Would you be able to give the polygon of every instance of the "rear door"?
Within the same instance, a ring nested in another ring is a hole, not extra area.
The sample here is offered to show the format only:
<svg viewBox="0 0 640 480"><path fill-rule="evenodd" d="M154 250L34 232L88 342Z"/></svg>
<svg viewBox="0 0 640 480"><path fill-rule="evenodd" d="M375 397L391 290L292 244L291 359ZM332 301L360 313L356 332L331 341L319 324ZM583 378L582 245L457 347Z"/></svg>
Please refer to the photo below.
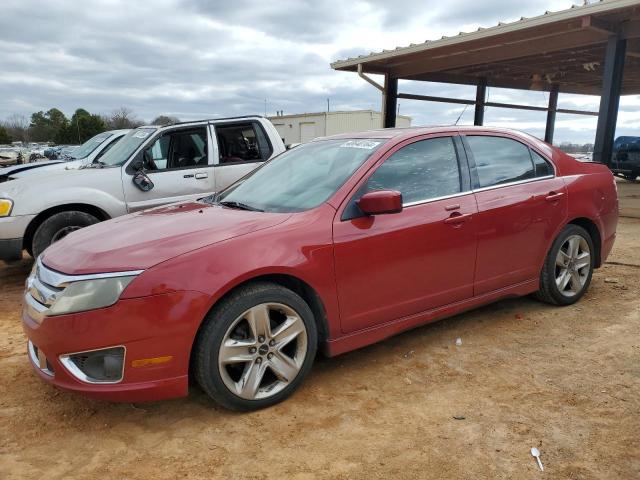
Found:
<svg viewBox="0 0 640 480"><path fill-rule="evenodd" d="M467 135L464 139L470 163L472 179L478 206L477 224L478 232L478 246L474 294L478 295L539 278L542 263L558 226L565 221L567 213L567 198L566 187L562 179L555 176L552 163L530 147L512 137L493 135Z"/></svg>
<svg viewBox="0 0 640 480"><path fill-rule="evenodd" d="M187 200L194 200L213 193L215 188L214 168L211 161L208 130L206 125L177 128L161 132L127 167L123 184L128 208L130 212L170 203ZM154 184L153 190L143 192L132 181L132 177L135 173L134 165L138 161L143 161L145 172Z"/></svg>
<svg viewBox="0 0 640 480"><path fill-rule="evenodd" d="M475 200L470 188L467 164L456 155L463 147L451 136L442 136L409 141L394 149L383 163L366 179L345 210L334 222L334 244L336 276L343 332L352 332L425 311L468 298L473 295L473 280L476 251ZM371 216L363 216L354 203L368 190L399 190L403 195L403 211L395 214Z"/></svg>
<svg viewBox="0 0 640 480"><path fill-rule="evenodd" d="M267 134L259 122L250 120L246 121L217 123L212 125L217 143L217 154L215 160L216 180L215 187L216 191L220 191L256 168L271 157L273 149Z"/></svg>

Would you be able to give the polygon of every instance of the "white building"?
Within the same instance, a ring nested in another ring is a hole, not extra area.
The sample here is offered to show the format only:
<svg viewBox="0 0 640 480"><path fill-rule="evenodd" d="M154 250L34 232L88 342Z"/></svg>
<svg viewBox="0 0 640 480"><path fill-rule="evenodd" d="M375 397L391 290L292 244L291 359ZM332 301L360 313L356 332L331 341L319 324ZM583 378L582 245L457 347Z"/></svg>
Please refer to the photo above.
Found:
<svg viewBox="0 0 640 480"><path fill-rule="evenodd" d="M343 133L357 132L381 128L381 113L373 110L358 110L356 111L342 111L281 115L269 118L276 128L286 145L307 142L315 138ZM411 127L411 116L396 116L396 127Z"/></svg>

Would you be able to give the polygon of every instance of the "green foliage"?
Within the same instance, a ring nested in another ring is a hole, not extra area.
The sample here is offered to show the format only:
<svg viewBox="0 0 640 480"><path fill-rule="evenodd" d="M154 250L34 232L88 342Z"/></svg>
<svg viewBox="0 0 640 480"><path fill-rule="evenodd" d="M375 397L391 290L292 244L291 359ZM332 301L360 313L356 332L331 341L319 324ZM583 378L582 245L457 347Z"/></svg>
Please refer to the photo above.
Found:
<svg viewBox="0 0 640 480"><path fill-rule="evenodd" d="M59 109L53 108L45 112L40 111L33 113L31 117L30 130L31 137L33 141L53 141L59 144L80 144L97 134L106 130L105 123L99 115L92 114L84 109L77 109L70 121Z"/></svg>
<svg viewBox="0 0 640 480"><path fill-rule="evenodd" d="M63 112L55 108L53 108L45 112L40 111L32 114L30 127L31 137L34 141L48 141L53 140L58 132L66 128L69 122Z"/></svg>
<svg viewBox="0 0 640 480"><path fill-rule="evenodd" d="M84 109L77 109L69 122L62 128L57 131L53 138L56 143L61 144L67 143L74 144L81 144L97 134L107 130L103 120L99 115L91 114Z"/></svg>
<svg viewBox="0 0 640 480"><path fill-rule="evenodd" d="M12 142L12 138L5 127L1 126L0 127L0 144L8 144Z"/></svg>

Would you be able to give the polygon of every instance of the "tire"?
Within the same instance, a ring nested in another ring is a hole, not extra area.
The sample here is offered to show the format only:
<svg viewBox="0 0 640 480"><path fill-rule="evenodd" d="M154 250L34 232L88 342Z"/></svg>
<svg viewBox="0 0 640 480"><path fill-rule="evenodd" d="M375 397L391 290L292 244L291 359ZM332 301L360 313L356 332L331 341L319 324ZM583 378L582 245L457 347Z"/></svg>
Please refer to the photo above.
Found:
<svg viewBox="0 0 640 480"><path fill-rule="evenodd" d="M585 293L590 285L595 263L595 251L593 240L588 232L578 225L570 224L564 227L554 242L545 260L540 277L540 290L534 294L537 299L546 303L564 306L576 303ZM574 256L572 245L578 245ZM584 256L588 252L588 259Z"/></svg>
<svg viewBox="0 0 640 480"><path fill-rule="evenodd" d="M196 339L192 361L194 375L199 385L216 403L231 410L246 411L264 408L282 401L295 391L310 371L317 349L317 329L313 314L306 302L294 292L277 284L266 282L259 282L242 287L215 306L206 317ZM265 331L259 319L269 318L269 327L264 339L259 333ZM227 348L222 350L223 343L227 343Z"/></svg>
<svg viewBox="0 0 640 480"><path fill-rule="evenodd" d="M67 211L54 214L49 217L41 223L35 231L29 251L32 252L32 256L36 258L50 245L73 231L99 222L101 220L90 214L79 211Z"/></svg>
<svg viewBox="0 0 640 480"><path fill-rule="evenodd" d="M638 172L635 171L627 174L624 174L624 177L626 180L634 182L638 176Z"/></svg>

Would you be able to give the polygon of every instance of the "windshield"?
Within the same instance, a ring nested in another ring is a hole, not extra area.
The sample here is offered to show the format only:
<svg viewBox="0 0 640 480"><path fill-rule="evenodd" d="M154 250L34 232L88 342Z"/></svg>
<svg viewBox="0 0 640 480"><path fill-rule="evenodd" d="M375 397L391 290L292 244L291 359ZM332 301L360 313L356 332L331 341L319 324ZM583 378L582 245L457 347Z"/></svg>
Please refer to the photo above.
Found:
<svg viewBox="0 0 640 480"><path fill-rule="evenodd" d="M139 146L152 134L157 130L153 128L137 128L128 133L112 148L100 158L100 164L108 166L115 166L122 165Z"/></svg>
<svg viewBox="0 0 640 480"><path fill-rule="evenodd" d="M345 181L383 144L384 140L378 139L341 139L319 141L303 144L288 151L268 162L244 179L225 190L216 199L219 203L239 208L276 212L297 212L313 208L330 198Z"/></svg>
<svg viewBox="0 0 640 480"><path fill-rule="evenodd" d="M74 159L81 159L85 158L91 154L96 148L110 137L114 135L109 132L104 132L94 136L88 140L80 146L74 149L69 155Z"/></svg>

